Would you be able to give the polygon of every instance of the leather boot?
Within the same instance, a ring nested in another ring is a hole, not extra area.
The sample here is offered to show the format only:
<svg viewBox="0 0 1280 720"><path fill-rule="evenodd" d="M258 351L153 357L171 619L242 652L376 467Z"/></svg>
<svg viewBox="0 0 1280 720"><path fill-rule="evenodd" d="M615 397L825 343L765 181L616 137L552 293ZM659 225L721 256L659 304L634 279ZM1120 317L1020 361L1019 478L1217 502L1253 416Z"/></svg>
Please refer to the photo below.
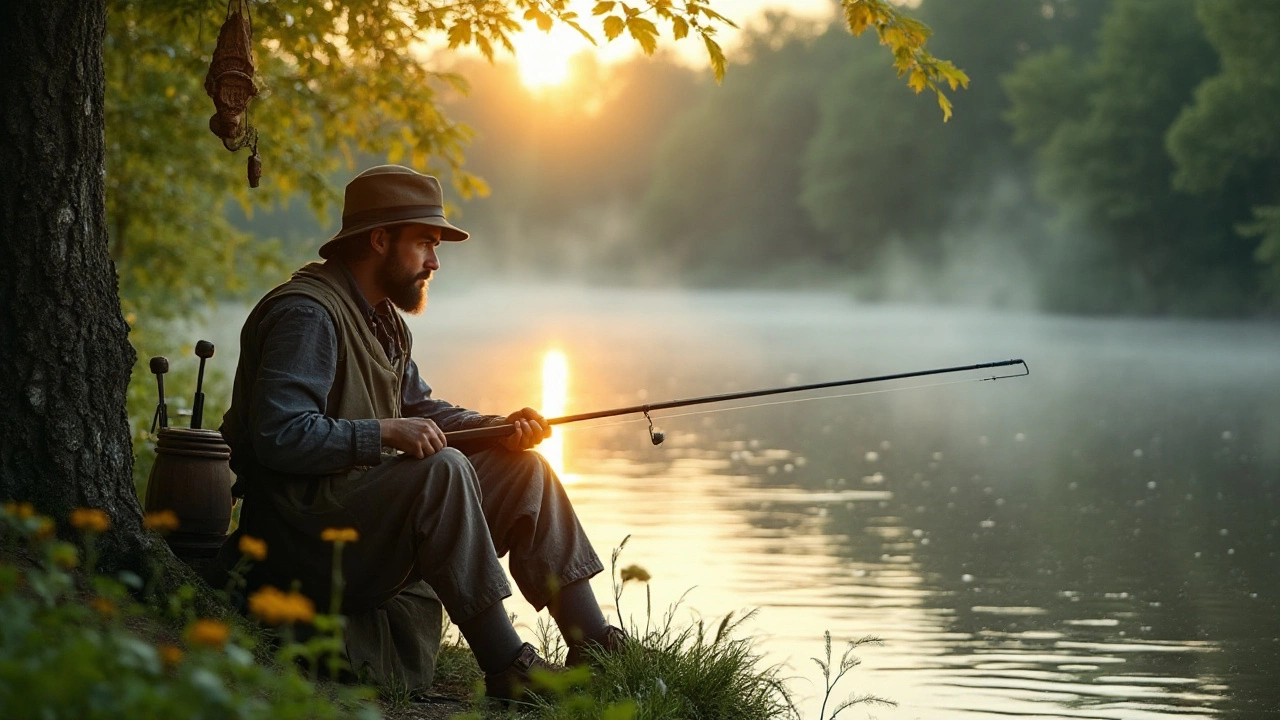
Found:
<svg viewBox="0 0 1280 720"><path fill-rule="evenodd" d="M564 671L563 667L548 662L538 655L534 647L526 642L522 646L516 657L506 669L498 673L485 674L485 693L487 698L505 703L526 700L529 696L541 694L533 686L532 673L539 670L550 673L559 673Z"/></svg>

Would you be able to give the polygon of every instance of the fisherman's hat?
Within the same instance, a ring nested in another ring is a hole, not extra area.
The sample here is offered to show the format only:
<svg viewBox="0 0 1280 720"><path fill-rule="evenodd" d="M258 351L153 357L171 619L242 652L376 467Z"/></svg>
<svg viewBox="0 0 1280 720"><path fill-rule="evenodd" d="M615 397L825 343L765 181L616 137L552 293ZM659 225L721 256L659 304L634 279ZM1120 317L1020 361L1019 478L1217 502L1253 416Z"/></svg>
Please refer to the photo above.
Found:
<svg viewBox="0 0 1280 720"><path fill-rule="evenodd" d="M441 186L437 178L397 165L382 165L365 170L346 184L341 229L319 249L319 256L327 259L334 253L343 239L382 226L405 223L414 223L438 227L442 230L441 239L447 241L464 241L470 234L445 221Z"/></svg>

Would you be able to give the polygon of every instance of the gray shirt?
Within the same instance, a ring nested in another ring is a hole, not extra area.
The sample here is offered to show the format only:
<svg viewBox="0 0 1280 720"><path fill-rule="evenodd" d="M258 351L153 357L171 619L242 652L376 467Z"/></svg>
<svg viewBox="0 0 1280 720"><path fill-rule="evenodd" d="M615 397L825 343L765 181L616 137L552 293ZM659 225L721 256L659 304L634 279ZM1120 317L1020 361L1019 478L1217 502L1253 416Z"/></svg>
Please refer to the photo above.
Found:
<svg viewBox="0 0 1280 720"><path fill-rule="evenodd" d="M276 300L261 321L256 337L260 362L248 414L257 424L251 435L256 463L277 472L318 475L344 471L353 467L377 465L381 460L381 437L378 419L346 420L325 416L326 401L336 374L338 351L335 326L327 311L315 301L302 295L287 295ZM472 428L504 421L500 416L483 415L432 397L432 389L421 377L415 361L409 359L402 379L401 416L430 418L444 431ZM392 359L412 348L398 348L377 316L396 311L388 303L377 309L369 304L348 272L349 289Z"/></svg>

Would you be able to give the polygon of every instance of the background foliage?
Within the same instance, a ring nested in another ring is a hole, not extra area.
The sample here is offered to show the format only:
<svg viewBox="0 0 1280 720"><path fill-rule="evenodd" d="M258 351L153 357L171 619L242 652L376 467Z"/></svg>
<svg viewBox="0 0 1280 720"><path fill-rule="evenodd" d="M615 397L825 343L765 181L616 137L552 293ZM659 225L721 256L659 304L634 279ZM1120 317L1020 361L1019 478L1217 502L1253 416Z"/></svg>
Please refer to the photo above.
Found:
<svg viewBox="0 0 1280 720"><path fill-rule="evenodd" d="M905 91L873 44L849 41L844 26L775 16L748 27L723 86L714 90L670 59L624 66L609 77L612 88L589 116L562 93L523 92L510 72L476 81L476 96L457 105L478 131L472 166L492 184L493 196L465 203L466 221L495 253L468 247L467 270L484 275L497 263L578 279L692 284L797 286L809 282L836 284L869 299L954 301L1065 312L1247 316L1275 311L1277 181L1275 36L1280 14L1273 4L1127 0L923 2L912 12L936 31L930 47L966 70L973 85L954 96L955 115L941 124L932 101ZM597 117L589 158L558 146L528 146L527 124L508 120L551 116L575 129ZM508 112L487 113L478 98L501 87ZM683 74L688 86L668 81L654 93L644 79ZM534 172L512 170L512 157L531 157ZM640 127L615 125L630 113L645 121Z"/></svg>
<svg viewBox="0 0 1280 720"><path fill-rule="evenodd" d="M827 22L775 14L752 20L725 52L718 43L728 25L707 5L597 3L581 18L560 1L461 4L252 2L260 95L250 109L267 169L261 189L250 191L243 180L244 155L227 154L205 126L212 107L201 86L225 5L207 0L111 0L107 41L108 213L123 302L142 364L152 354L188 357L201 311L222 300L248 301L307 259L336 222L340 188L355 171L378 162L401 162L448 178L454 189L452 213L477 239L444 259L450 276L702 285L836 286L865 299L960 302L1071 312L1239 316L1274 312L1280 305L1280 166L1280 6L1246 0L922 0L909 19L881 0L849 0ZM521 83L504 50L524 22L534 32L550 23L573 23L600 45L623 34L648 55L610 66L583 55L563 86L532 91ZM138 441L147 442L155 384L140 365L130 397ZM690 68L655 36L700 38L713 72ZM847 36L865 25L888 49ZM211 392L208 417L217 420L225 392ZM717 88L722 56L734 66Z"/></svg>
<svg viewBox="0 0 1280 720"><path fill-rule="evenodd" d="M137 445L149 445L152 397L145 364L152 354L188 355L194 339L181 338L186 325L217 301L248 298L285 277L297 260L308 257L333 210L343 179L358 167L382 161L409 164L419 170L447 176L461 199L486 194L487 185L464 167L464 150L473 133L446 106L446 99L467 93L470 68L446 65L469 47L491 62L528 23L539 31L565 24L595 44L628 36L646 56L656 53L659 37L700 40L716 80L724 78L726 60L716 33L734 24L705 2L660 0L639 6L608 0L593 5L589 22L562 0L467 1L448 4L355 0L348 2L249 2L260 96L250 107L250 122L258 128L266 176L262 187L251 193L243 182L241 158L229 158L205 128L212 104L203 94L203 81L226 7L221 0L109 0L105 54L107 73L107 204L111 249L119 271L122 302L140 356L129 398ZM884 0L847 0L847 27L856 34L871 30L892 54L894 67L916 93L930 90L947 115L951 106L943 92L968 82L961 70L927 52L928 29ZM136 468L137 484L143 486L151 453L143 452ZM222 409L214 392L206 414L214 425ZM269 207L278 213L251 230L254 216ZM297 217L304 205L313 219Z"/></svg>

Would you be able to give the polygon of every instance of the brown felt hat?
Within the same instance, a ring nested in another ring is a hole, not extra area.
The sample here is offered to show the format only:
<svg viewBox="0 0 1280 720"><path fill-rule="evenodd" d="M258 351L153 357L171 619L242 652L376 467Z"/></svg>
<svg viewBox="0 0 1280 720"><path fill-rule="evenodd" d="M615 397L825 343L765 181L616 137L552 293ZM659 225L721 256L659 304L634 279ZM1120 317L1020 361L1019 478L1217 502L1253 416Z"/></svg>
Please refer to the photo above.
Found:
<svg viewBox="0 0 1280 720"><path fill-rule="evenodd" d="M470 237L468 233L453 226L445 220L441 185L436 178L399 165L381 165L366 170L355 177L346 185L341 229L319 249L319 255L326 259L332 255L341 241L351 236L382 226L406 223L416 223L442 228L441 239L447 241L462 241Z"/></svg>

